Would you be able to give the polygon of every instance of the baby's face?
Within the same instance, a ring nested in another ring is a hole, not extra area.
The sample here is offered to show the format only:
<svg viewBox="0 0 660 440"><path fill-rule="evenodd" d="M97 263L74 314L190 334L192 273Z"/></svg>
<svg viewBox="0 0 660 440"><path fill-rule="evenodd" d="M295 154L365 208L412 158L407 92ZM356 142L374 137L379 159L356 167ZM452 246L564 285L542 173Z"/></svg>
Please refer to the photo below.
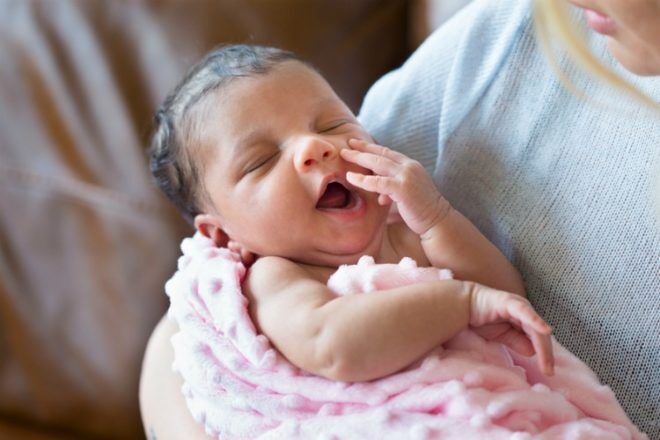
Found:
<svg viewBox="0 0 660 440"><path fill-rule="evenodd" d="M204 210L212 216L231 239L257 255L275 255L310 264L332 266L354 262L363 254L377 254L385 228L387 208L377 204L377 195L355 188L346 182L346 172L350 170L370 174L368 170L344 161L339 154L351 138L372 140L352 113L320 75L298 62L291 61L280 64L267 74L238 79L222 87L205 107L202 162L204 184L211 202Z"/></svg>

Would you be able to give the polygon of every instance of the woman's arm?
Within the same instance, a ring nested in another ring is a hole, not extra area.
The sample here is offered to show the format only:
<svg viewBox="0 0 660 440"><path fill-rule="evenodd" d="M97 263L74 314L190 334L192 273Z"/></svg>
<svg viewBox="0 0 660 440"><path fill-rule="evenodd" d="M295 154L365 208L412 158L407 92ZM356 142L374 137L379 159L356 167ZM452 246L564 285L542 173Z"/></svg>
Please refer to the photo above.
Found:
<svg viewBox="0 0 660 440"><path fill-rule="evenodd" d="M177 324L163 317L152 333L146 349L140 381L139 397L141 414L147 440L182 440L206 440L212 438L205 434L203 426L195 422L186 406L185 399L181 391L182 379L178 373L172 371L172 363L175 355L169 338L178 331Z"/></svg>

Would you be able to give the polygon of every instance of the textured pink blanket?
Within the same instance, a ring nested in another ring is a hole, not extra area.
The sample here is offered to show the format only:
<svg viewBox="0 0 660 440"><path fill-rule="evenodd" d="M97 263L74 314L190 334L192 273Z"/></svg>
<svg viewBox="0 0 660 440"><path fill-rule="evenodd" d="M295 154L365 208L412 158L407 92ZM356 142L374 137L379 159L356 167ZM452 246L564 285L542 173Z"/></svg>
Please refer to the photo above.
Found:
<svg viewBox="0 0 660 440"><path fill-rule="evenodd" d="M246 271L236 255L227 250L215 247L211 241L198 234L183 241L178 270L165 286L171 301L169 317L178 323L180 330L172 339L175 353L174 367L184 378L183 392L193 417L205 426L207 433L223 439L248 438L329 438L427 439L632 439L645 438L628 419L609 388L600 384L589 368L555 342L556 375L547 378L538 371L535 358L525 358L497 343L488 342L468 329L402 372L377 380L361 383L341 383L309 374L292 365L275 350L264 335L257 334L247 312L247 301L241 292L241 283ZM450 276L449 272L431 268L417 268L412 260L405 259L398 265L374 265L372 259L364 257L357 266L342 266L329 281L329 286L339 294L355 293Z"/></svg>

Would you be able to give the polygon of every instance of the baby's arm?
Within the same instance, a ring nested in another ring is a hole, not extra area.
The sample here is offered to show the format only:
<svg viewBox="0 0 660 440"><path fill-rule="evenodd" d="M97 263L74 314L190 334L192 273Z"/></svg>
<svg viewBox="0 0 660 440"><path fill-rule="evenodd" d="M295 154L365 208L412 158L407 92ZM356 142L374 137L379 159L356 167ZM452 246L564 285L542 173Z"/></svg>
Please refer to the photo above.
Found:
<svg viewBox="0 0 660 440"><path fill-rule="evenodd" d="M420 236L424 252L433 266L452 269L456 278L480 283L495 288L525 296L524 284L518 272L501 252L466 218L452 207L438 191L429 175L419 163L402 154L381 146L363 141L352 140L349 144L353 150L342 150L342 158L372 170L375 175L369 176L351 173L347 177L352 184L380 194L379 202L386 203L390 199L397 202L400 214L410 229Z"/></svg>
<svg viewBox="0 0 660 440"><path fill-rule="evenodd" d="M513 320L527 328L538 351L547 351L549 342L547 326L523 298L476 284L452 280L422 283L361 295L336 296L323 284L313 279L303 268L287 260L276 257L265 257L258 260L251 268L243 285L244 292L249 298L251 315L260 330L289 361L307 371L336 380L347 381L372 380L395 372L407 366L469 325L479 325L496 320Z"/></svg>
<svg viewBox="0 0 660 440"><path fill-rule="evenodd" d="M456 278L473 281L506 291L525 296L525 290L523 280L519 273L509 261L471 222L455 209L449 207L445 216L441 218L425 233L421 237L421 242L426 255L433 266L438 267L448 267L453 270Z"/></svg>

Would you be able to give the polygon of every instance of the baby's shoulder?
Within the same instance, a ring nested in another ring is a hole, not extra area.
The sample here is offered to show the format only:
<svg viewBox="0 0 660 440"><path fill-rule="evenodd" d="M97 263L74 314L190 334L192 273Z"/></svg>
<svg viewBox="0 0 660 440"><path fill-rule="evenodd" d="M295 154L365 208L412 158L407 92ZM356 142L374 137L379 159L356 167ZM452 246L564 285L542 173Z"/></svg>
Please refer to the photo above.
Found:
<svg viewBox="0 0 660 440"><path fill-rule="evenodd" d="M276 256L264 256L259 258L252 264L247 273L247 278L254 280L258 280L265 279L270 280L287 279L292 277L297 278L304 274L300 265L288 259Z"/></svg>
<svg viewBox="0 0 660 440"><path fill-rule="evenodd" d="M410 229L402 220L398 222L390 223L387 228L387 232L390 243L398 261L405 257L409 257L416 261L419 267L423 267L431 265L422 246L421 240L420 236Z"/></svg>
<svg viewBox="0 0 660 440"><path fill-rule="evenodd" d="M265 256L258 259L250 268L245 279L249 281L251 285L283 286L293 282L307 279L318 281L324 284L335 269L313 266L296 262L285 258L274 256Z"/></svg>

